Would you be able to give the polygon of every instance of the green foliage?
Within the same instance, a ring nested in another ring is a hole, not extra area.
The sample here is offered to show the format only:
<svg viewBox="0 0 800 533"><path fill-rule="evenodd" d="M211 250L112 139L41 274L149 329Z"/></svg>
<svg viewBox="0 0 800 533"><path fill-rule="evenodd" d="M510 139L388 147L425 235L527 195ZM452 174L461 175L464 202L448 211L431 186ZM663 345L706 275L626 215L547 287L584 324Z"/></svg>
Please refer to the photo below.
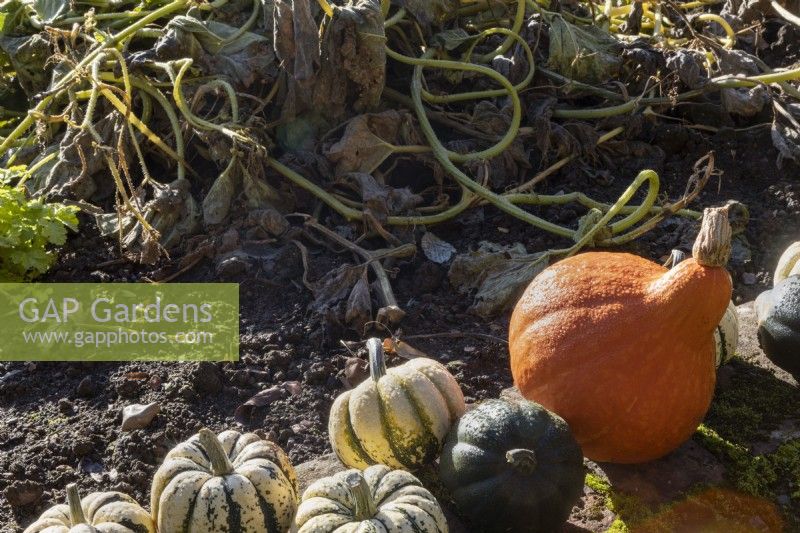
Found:
<svg viewBox="0 0 800 533"><path fill-rule="evenodd" d="M78 223L77 216L78 208L57 203L46 203L39 199L28 199L24 190L6 185L0 185L0 281L18 281L31 279L46 272L57 258L52 247L63 245L66 240L67 227L76 231Z"/></svg>

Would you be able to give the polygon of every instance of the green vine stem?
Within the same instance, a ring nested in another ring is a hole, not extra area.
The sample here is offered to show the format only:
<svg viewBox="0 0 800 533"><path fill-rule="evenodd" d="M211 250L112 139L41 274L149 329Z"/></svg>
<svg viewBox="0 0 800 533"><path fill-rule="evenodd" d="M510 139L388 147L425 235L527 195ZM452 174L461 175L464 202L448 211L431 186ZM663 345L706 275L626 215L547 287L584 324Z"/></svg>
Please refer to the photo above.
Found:
<svg viewBox="0 0 800 533"><path fill-rule="evenodd" d="M424 117L425 122L434 138L436 138L422 104L422 88L421 81L423 68L427 67L469 71L485 75L500 83L511 98L513 108L511 124L506 134L498 143L491 147L481 151L472 153L466 156L448 150L437 141L438 147L427 138L433 149L435 155L438 150L448 161L462 162L477 159L490 159L499 155L513 142L517 135L520 126L522 112L519 96L513 85L503 75L492 69L481 65L469 64L458 61L440 60L431 59L435 50L427 50L421 58L413 58L397 53L386 46L386 52L388 56L400 62L414 66L414 81L412 81L412 101L418 116ZM423 125L423 132L428 136Z"/></svg>
<svg viewBox="0 0 800 533"><path fill-rule="evenodd" d="M507 34L512 42L516 39L525 52L528 63L528 71L525 78L514 87L515 91L519 92L527 87L532 80L535 74L535 62L531 48L519 35L504 28L492 28L482 32L472 44L465 54L465 60L458 62L464 65L471 65L468 61L475 46L479 43L481 39L494 34ZM423 96L426 101L430 103L442 104L470 100L474 100L490 98L506 95L507 91L504 89L497 89L442 95L435 95L426 90L423 90Z"/></svg>
<svg viewBox="0 0 800 533"><path fill-rule="evenodd" d="M422 88L422 70L424 66L461 69L465 66L457 62L441 61L428 62L431 51L426 51L422 60L417 60L412 62L415 66L412 79L411 92L417 116L424 135L433 149L434 156L445 169L449 173L464 187L503 211L530 224L560 236L568 237L572 236L572 231L544 220L523 210L499 195L487 189L474 181L455 166L449 152L441 143L433 129L424 111L421 94ZM497 155L496 149L501 146L503 151L513 140L519 127L521 111L519 96L506 78L498 74L493 74L489 76L500 81L509 92L513 102L514 110L511 126L505 138L493 148L488 149L488 158ZM470 69L479 69L475 72L494 71L475 65L469 65ZM405 60L410 59L404 56L400 56Z"/></svg>
<svg viewBox="0 0 800 533"><path fill-rule="evenodd" d="M505 54L511 47L514 41L519 37L518 42L528 44L520 38L519 34L524 23L526 10L526 0L517 0L517 7L512 27L501 45L493 51L478 57L476 61L483 63L489 62L498 56ZM532 60L530 63L530 70L534 69Z"/></svg>
<svg viewBox="0 0 800 533"><path fill-rule="evenodd" d="M167 63L157 63L157 65L163 68L168 74L173 82L173 98L178 108L189 123L198 129L210 130L217 131L233 139L248 143L250 140L239 133L227 127L219 125L196 116L191 110L185 100L182 89L183 78L193 63L192 58L186 58ZM235 100L237 97L229 92L228 96ZM238 105L231 103L232 109L238 109ZM177 74L173 68L173 64L177 65L178 69Z"/></svg>
<svg viewBox="0 0 800 533"><path fill-rule="evenodd" d="M118 168L106 149L101 151L114 181L117 190L125 206L128 210L137 220L148 233L152 235L157 235L156 231L145 218L137 206L134 206L124 184ZM101 90L100 85L95 81L99 79L99 70L102 56L98 56L91 65L91 73L92 87L90 97L86 109L83 122L80 127L89 132L97 145L101 147L105 145L103 138L97 131L93 124L93 116L97 100Z"/></svg>
<svg viewBox="0 0 800 533"><path fill-rule="evenodd" d="M43 113L61 91L74 81L107 49L116 46L132 35L152 22L184 8L189 4L191 0L173 0L173 1L155 10L118 33L101 42L69 71L62 76L42 99L0 144L0 153L5 153L14 141L22 135L35 123L35 113Z"/></svg>
<svg viewBox="0 0 800 533"><path fill-rule="evenodd" d="M189 168L188 164L185 160L185 145L181 127L177 115L167 99L161 92L153 87L145 80L132 75L131 82L134 87L143 91L154 99L155 99L165 113L167 117L175 139L175 159L178 165L177 179L181 179L185 178L185 170Z"/></svg>

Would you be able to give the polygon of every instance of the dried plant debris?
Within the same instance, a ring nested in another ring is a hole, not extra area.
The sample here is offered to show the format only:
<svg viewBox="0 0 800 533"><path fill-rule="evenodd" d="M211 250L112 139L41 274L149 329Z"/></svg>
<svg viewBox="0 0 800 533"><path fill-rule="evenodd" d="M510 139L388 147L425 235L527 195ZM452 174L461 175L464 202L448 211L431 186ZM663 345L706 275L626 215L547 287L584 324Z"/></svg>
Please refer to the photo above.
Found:
<svg viewBox="0 0 800 533"><path fill-rule="evenodd" d="M512 246L505 246L483 241L476 250L456 256L449 270L448 277L452 286L464 294L474 293L472 311L483 317L491 317L510 308L516 301L524 289L537 274L549 265L548 258L544 253L529 254L523 245L518 243Z"/></svg>
<svg viewBox="0 0 800 533"><path fill-rule="evenodd" d="M476 293L475 312L498 313L542 264L577 250L558 251L481 248L463 255L433 233L436 223L470 220L484 205L580 246L617 246L639 236L665 215L655 201L639 210L630 201L600 202L591 191L568 191L561 195L533 194L540 182L593 167L622 153L660 161L663 157L638 137L646 125L670 124L703 132L723 126L747 128L772 123L772 137L782 165L796 164L800 155L800 71L792 58L765 58L762 24L769 18L777 36L768 46L790 49L797 29L767 2L730 0L722 6L704 3L642 4L633 0L553 2L370 0L302 2L293 0L127 1L122 11L116 2L0 1L0 178L12 186L23 184L28 195L79 201L94 217L102 233L118 240L127 258L148 263L167 260L179 273L208 258L225 279L247 272L270 270L264 247L292 251L306 268L303 283L315 294L310 310L337 326L361 332L375 323L394 324L404 315L391 289L393 263L407 260L419 244L426 260L451 267L454 285ZM349 254L346 265L309 281L315 252L322 245ZM656 180L636 180L664 205ZM222 252L214 243L231 230L238 234ZM470 260L484 266L468 278L458 278ZM684 209L676 214L693 220L701 211ZM312 219L326 234L300 224Z"/></svg>

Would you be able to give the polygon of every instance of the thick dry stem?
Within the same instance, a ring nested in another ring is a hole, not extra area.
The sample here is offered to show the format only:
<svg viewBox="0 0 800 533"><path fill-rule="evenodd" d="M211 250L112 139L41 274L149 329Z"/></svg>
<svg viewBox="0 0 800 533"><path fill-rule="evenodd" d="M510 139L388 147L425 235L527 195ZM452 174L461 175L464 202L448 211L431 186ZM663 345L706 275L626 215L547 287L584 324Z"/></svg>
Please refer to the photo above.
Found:
<svg viewBox="0 0 800 533"><path fill-rule="evenodd" d="M376 508L369 486L361 473L357 471L355 471L347 475L346 482L353 498L354 508L354 518L358 521L362 521L369 520L375 516Z"/></svg>
<svg viewBox="0 0 800 533"><path fill-rule="evenodd" d="M211 463L211 469L214 476L224 476L228 475L234 471L234 469L218 438L214 432L208 429L204 428L198 432L199 439L201 444L208 455Z"/></svg>
<svg viewBox="0 0 800 533"><path fill-rule="evenodd" d="M506 456L507 462L513 466L518 472L525 474L532 474L536 469L538 464L535 452L529 449L513 449L506 452Z"/></svg>
<svg viewBox="0 0 800 533"><path fill-rule="evenodd" d="M87 523L87 521L83 511L78 489L76 484L72 483L66 486L66 491L67 503L69 510L71 525L72 527Z"/></svg>
<svg viewBox="0 0 800 533"><path fill-rule="evenodd" d="M692 254L694 258L699 264L710 267L722 267L726 265L730 256L732 231L728 219L728 208L706 208L699 233L693 247Z"/></svg>
<svg viewBox="0 0 800 533"><path fill-rule="evenodd" d="M368 350L371 379L376 383L384 376L386 375L387 369L385 362L385 355L381 341L377 338L373 337L367 340L366 345Z"/></svg>

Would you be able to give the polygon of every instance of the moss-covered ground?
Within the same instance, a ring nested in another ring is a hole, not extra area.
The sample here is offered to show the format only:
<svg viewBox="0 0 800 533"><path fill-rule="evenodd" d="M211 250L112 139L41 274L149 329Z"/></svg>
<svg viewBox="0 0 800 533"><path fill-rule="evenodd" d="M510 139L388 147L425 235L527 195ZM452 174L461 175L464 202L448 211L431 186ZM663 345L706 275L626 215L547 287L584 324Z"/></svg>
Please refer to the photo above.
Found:
<svg viewBox="0 0 800 533"><path fill-rule="evenodd" d="M740 359L735 359L724 380L720 380L710 411L694 436L694 441L708 451L724 466L724 483L713 485L698 483L687 490L677 499L656 504L646 503L637 495L617 490L603 474L589 473L586 479L587 486L601 496L602 505L614 513L615 518L608 531L619 533L626 532L723 531L727 533L758 531L800 531L800 388L777 378L770 371Z"/></svg>

